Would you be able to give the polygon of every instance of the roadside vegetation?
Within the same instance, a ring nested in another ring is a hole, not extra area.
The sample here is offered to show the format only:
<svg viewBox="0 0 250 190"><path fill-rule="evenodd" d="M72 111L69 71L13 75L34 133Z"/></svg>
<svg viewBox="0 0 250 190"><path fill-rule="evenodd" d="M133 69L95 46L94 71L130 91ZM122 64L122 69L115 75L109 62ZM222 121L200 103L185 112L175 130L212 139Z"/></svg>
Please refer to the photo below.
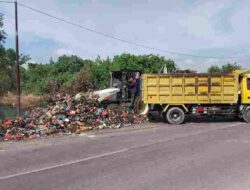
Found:
<svg viewBox="0 0 250 190"><path fill-rule="evenodd" d="M241 65L240 65L236 63L232 63L234 64L227 63L229 64L226 64L220 67L216 65L212 65L212 66L208 68L208 73L213 73L211 74L220 73L224 73L233 72L231 71L242 69Z"/></svg>

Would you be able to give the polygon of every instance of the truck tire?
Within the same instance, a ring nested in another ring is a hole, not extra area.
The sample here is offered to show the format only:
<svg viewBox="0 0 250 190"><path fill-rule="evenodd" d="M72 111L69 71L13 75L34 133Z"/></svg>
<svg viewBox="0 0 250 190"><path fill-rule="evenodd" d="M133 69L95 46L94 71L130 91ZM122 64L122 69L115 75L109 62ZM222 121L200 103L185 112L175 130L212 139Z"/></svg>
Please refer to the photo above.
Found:
<svg viewBox="0 0 250 190"><path fill-rule="evenodd" d="M166 116L167 121L171 124L178 125L183 123L185 119L185 114L183 110L181 108L177 107L173 107L171 108L167 111Z"/></svg>
<svg viewBox="0 0 250 190"><path fill-rule="evenodd" d="M243 114L243 118L245 122L250 123L250 106L248 106L245 110Z"/></svg>

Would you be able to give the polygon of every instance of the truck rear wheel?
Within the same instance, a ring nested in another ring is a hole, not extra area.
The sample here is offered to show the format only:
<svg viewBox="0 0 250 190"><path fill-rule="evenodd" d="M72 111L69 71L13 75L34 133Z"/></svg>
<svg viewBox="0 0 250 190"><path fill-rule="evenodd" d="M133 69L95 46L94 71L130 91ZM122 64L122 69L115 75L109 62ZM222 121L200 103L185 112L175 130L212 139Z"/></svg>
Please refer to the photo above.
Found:
<svg viewBox="0 0 250 190"><path fill-rule="evenodd" d="M250 107L247 107L243 114L243 118L245 122L250 123Z"/></svg>
<svg viewBox="0 0 250 190"><path fill-rule="evenodd" d="M171 124L178 125L184 122L185 118L185 114L183 110L181 108L177 107L173 107L171 108L167 111L166 116L167 121Z"/></svg>

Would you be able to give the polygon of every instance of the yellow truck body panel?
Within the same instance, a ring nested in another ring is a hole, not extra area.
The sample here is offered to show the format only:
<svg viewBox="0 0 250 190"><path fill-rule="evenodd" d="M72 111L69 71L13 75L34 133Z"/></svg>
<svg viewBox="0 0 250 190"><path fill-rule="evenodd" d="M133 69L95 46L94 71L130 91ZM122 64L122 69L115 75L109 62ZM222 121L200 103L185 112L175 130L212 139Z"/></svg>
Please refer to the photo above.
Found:
<svg viewBox="0 0 250 190"><path fill-rule="evenodd" d="M242 76L245 76L241 79L243 80L241 83L241 100L242 104L250 104L250 74L245 74Z"/></svg>
<svg viewBox="0 0 250 190"><path fill-rule="evenodd" d="M190 74L144 74L142 78L142 96L144 103L149 104L170 104L174 105L193 104L236 104L238 100L239 82L239 75L241 72L240 71L228 74L198 74L194 73Z"/></svg>

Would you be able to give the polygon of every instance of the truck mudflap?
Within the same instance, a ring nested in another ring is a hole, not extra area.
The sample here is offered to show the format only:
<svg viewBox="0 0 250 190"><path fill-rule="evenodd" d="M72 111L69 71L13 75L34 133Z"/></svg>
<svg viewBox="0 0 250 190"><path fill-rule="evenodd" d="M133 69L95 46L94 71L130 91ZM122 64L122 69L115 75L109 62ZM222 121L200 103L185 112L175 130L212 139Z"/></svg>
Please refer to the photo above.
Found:
<svg viewBox="0 0 250 190"><path fill-rule="evenodd" d="M149 110L149 105L144 103L142 100L142 97L141 96L137 96L135 99L134 104L134 112L141 115L145 115L148 114Z"/></svg>

